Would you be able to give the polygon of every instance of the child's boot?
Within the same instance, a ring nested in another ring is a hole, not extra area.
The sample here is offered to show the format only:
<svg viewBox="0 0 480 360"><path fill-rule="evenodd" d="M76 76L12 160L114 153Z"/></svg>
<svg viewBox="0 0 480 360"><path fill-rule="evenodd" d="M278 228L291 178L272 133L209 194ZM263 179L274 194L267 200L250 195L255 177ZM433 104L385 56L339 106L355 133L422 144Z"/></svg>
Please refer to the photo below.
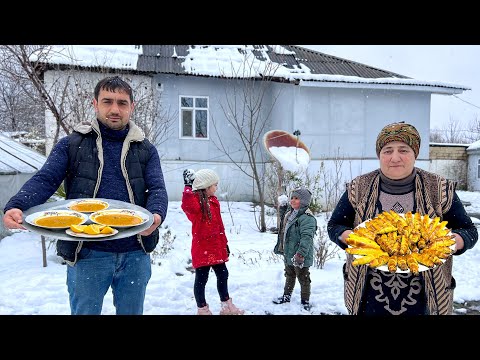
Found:
<svg viewBox="0 0 480 360"><path fill-rule="evenodd" d="M232 303L232 299L231 298L226 301L221 302L221 308L220 315L243 315L245 311L238 308Z"/></svg>
<svg viewBox="0 0 480 360"><path fill-rule="evenodd" d="M309 300L301 300L301 304L305 310L310 311L311 309L311 303L310 305Z"/></svg>
<svg viewBox="0 0 480 360"><path fill-rule="evenodd" d="M276 304L281 304L285 303L290 302L291 298L291 295L287 294L285 294L280 297L273 300L273 303Z"/></svg>
<svg viewBox="0 0 480 360"><path fill-rule="evenodd" d="M212 315L212 313L209 308L209 305L207 304L203 307L198 308L197 313L197 315Z"/></svg>

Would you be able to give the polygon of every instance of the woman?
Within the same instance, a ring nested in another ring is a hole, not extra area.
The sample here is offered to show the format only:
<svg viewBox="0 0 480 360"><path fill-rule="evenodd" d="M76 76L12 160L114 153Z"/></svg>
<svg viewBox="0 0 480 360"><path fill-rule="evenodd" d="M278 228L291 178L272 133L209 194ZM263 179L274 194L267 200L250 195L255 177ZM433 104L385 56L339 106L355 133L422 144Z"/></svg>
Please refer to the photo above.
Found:
<svg viewBox="0 0 480 360"><path fill-rule="evenodd" d="M416 212L434 218L438 216L442 221L448 221L447 226L455 237L455 256L461 255L477 243L478 233L455 191L456 183L440 176L415 167L415 161L418 156L421 140L417 129L412 125L401 122L387 125L379 133L376 143L376 152L380 162L380 168L371 172L357 177L347 185L347 189L339 201L328 223L328 232L330 239L343 249L347 248L346 239L356 226L384 211L392 210L398 213ZM392 273L380 271L367 265L352 266L353 255L346 254L346 263L343 268L345 304L350 314L399 315L416 315L425 314L438 315L451 314L453 310L453 291L455 287L455 280L452 276L453 256L448 257L444 264L420 273L416 276L411 273Z"/></svg>

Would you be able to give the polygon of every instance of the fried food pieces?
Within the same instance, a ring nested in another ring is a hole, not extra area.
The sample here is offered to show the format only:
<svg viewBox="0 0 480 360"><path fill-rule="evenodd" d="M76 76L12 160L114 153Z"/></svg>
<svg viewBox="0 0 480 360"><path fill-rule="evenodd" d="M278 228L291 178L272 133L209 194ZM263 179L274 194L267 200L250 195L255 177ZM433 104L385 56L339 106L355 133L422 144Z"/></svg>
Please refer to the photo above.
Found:
<svg viewBox="0 0 480 360"><path fill-rule="evenodd" d="M373 268L385 265L390 273L394 273L399 269L405 271L410 270L414 275L419 275L419 264L432 268L437 265L441 265L446 258L452 254L451 245L455 244L454 236L446 226L447 221L440 222L439 216L431 220L427 215L407 213L402 215L391 210L379 214L374 218L365 222L365 227L359 227L345 240L350 247L345 252L357 256L352 264L356 266L361 265L368 265Z"/></svg>

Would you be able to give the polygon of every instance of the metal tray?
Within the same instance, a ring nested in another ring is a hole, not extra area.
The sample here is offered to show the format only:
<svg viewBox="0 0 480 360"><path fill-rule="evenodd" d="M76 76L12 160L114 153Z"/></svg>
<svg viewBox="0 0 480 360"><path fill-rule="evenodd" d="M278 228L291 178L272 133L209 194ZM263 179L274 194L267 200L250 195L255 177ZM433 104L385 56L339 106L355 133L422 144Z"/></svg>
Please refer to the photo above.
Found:
<svg viewBox="0 0 480 360"><path fill-rule="evenodd" d="M112 236L92 239L86 238L81 238L68 235L64 229L60 230L53 230L31 225L25 220L27 216L36 212L50 210L68 210L67 206L73 201L82 199L72 199L50 202L35 206L23 212L23 221L22 225L28 230L48 237L62 240L79 241L102 241L119 239L135 235L149 228L154 223L153 214L144 208L140 206L117 200L100 198L96 198L97 200L106 201L109 205L109 209L129 209L148 214L148 221L138 226L126 228L118 228L118 233ZM89 220L84 223L85 224L93 223Z"/></svg>

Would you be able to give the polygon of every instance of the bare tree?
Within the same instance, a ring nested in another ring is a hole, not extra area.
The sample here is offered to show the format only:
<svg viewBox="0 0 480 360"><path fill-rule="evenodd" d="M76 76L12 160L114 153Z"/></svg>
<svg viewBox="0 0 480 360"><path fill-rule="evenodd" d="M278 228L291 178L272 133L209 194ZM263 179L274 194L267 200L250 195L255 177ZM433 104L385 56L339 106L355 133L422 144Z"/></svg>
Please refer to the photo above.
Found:
<svg viewBox="0 0 480 360"><path fill-rule="evenodd" d="M49 132L45 135L52 139L52 144L57 143L60 137L71 133L77 123L91 120L94 115L92 104L94 86L101 76L112 73L112 69L109 65L108 59L97 59L97 63L90 68L91 73L98 76L85 76L85 70L75 65L63 66L60 72L60 65L55 66L49 62L53 56L62 57L66 63L73 63L77 61L68 47L63 49L62 53L53 51L54 47L47 45L0 45L0 75L21 87L31 98L40 98L42 104L52 113L54 121L53 133ZM144 131L148 139L157 145L166 140L172 131L172 124L176 115L167 108L162 108L160 100L149 83L141 82L135 85L126 74L122 75L132 86L135 96L136 109L132 118ZM44 80L45 73L48 68L53 74L47 84Z"/></svg>
<svg viewBox="0 0 480 360"><path fill-rule="evenodd" d="M42 102L36 97L31 95L36 93L28 84L21 84L17 81L5 77L0 75L0 130L13 132L24 131L30 131L34 130L40 134L44 134L44 111Z"/></svg>
<svg viewBox="0 0 480 360"><path fill-rule="evenodd" d="M468 130L465 137L466 137L467 143L472 143L480 139L480 120L477 114L474 119L468 124Z"/></svg>
<svg viewBox="0 0 480 360"><path fill-rule="evenodd" d="M444 143L446 142L442 134L443 131L438 129L432 129L430 132L430 134L429 141L435 143Z"/></svg>
<svg viewBox="0 0 480 360"><path fill-rule="evenodd" d="M62 128L66 134L69 134L69 128L65 126L63 120L65 117L61 110L62 108L57 105L54 97L45 86L43 79L43 71L52 51L52 46L44 45L0 45L0 62L2 65L1 69L2 75L18 81L21 84L28 80L36 90L48 109L52 112L58 126Z"/></svg>
<svg viewBox="0 0 480 360"><path fill-rule="evenodd" d="M325 207L326 211L332 211L335 207L339 200L344 190L343 185L344 185L342 175L343 171L342 171L344 159L344 156L340 154L340 148L338 147L334 154L333 161L333 168L331 171L327 171L324 166L324 163L322 162L319 172L321 172L321 177L323 180L324 200L326 208Z"/></svg>
<svg viewBox="0 0 480 360"><path fill-rule="evenodd" d="M464 138L461 131L462 127L461 122L450 117L450 119L446 126L445 139L448 143L462 143L464 140Z"/></svg>
<svg viewBox="0 0 480 360"><path fill-rule="evenodd" d="M469 143L472 141L469 141L470 136L465 128L462 124L462 122L451 117L449 121L445 126L439 128L435 128L431 131L429 140L432 142L461 144L464 143Z"/></svg>
<svg viewBox="0 0 480 360"><path fill-rule="evenodd" d="M232 62L232 70L235 78L227 83L230 87L225 90L225 101L220 103L225 119L236 134L238 142L245 151L246 159L237 160L233 156L234 152L229 147L233 144L226 144L223 140L221 135L223 119L219 122L212 117L212 121L218 140L212 140L217 148L223 152L237 168L250 178L254 184L253 191L257 190L260 209L260 218L257 227L262 232L266 232L265 209L265 198L263 177L265 172L265 153L262 142L264 133L269 127L270 115L279 94L272 94L271 82L280 64L265 61L260 64L252 53L245 54L243 64L237 69ZM254 76L257 74L261 74L260 80ZM257 68L264 65L262 69Z"/></svg>

